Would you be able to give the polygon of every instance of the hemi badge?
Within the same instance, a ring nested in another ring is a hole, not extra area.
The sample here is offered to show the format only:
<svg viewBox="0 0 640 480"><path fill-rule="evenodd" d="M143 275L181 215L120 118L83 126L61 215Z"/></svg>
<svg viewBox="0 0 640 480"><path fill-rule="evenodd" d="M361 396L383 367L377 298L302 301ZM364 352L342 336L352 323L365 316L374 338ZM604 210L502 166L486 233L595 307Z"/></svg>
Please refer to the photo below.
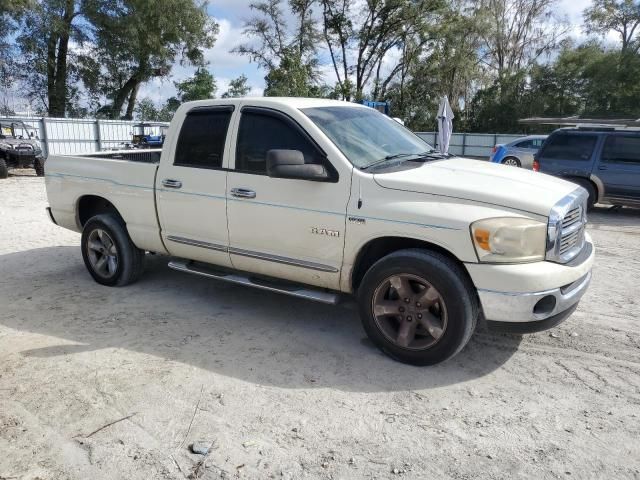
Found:
<svg viewBox="0 0 640 480"><path fill-rule="evenodd" d="M351 216L349 217L348 218L349 222L357 224L362 225L366 223L366 221L364 218Z"/></svg>

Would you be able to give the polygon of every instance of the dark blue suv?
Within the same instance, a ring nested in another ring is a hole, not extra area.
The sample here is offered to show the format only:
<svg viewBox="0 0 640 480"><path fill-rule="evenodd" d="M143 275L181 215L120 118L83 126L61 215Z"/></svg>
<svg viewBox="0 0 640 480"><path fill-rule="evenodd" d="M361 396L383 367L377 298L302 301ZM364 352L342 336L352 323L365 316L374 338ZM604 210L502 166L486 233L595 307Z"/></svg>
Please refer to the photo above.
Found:
<svg viewBox="0 0 640 480"><path fill-rule="evenodd" d="M577 127L557 129L549 136L535 157L534 170L560 177L578 184L589 192L589 207L599 203L640 207L640 131Z"/></svg>

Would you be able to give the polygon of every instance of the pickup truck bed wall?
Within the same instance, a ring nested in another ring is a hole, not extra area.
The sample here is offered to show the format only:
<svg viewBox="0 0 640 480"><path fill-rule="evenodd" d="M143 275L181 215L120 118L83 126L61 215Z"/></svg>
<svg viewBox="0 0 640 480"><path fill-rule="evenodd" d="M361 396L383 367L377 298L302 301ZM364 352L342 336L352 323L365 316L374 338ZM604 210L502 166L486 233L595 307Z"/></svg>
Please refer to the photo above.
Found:
<svg viewBox="0 0 640 480"><path fill-rule="evenodd" d="M93 154L78 156L55 156L55 171L47 171L47 191L50 204L56 206L54 213L56 221L60 226L80 232L82 228L78 200L84 197L86 202L83 206L90 209L89 196L108 199L126 222L128 231L134 243L150 251L168 254L162 242L156 212L154 186L158 163L148 163L149 151L144 152L125 152L130 159L126 160L119 158L105 158L106 155L113 157L123 157L121 152ZM137 156L142 157L141 161L130 160Z"/></svg>

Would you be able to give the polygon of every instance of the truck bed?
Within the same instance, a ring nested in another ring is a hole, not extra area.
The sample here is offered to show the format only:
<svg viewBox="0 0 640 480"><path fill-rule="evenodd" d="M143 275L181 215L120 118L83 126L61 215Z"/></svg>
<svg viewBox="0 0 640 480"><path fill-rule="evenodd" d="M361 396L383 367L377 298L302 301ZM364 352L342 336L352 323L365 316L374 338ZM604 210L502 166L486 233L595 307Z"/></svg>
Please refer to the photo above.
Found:
<svg viewBox="0 0 640 480"><path fill-rule="evenodd" d="M78 155L52 155L47 159L45 171L47 193L51 207L51 214L58 225L81 232L84 219L82 210L90 212L90 207L79 208L80 205L87 205L91 203L91 197L101 197L107 199L122 215L132 240L140 248L164 253L165 249L160 238L160 231L157 219L154 186L161 150L128 150L108 152L100 152Z"/></svg>

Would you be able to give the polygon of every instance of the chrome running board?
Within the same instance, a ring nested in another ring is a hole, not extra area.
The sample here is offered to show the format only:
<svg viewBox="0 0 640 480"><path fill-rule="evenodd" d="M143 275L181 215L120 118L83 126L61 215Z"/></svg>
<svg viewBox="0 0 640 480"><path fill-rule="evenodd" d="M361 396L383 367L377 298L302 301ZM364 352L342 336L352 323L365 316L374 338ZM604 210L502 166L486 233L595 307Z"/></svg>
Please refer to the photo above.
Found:
<svg viewBox="0 0 640 480"><path fill-rule="evenodd" d="M168 263L169 268L180 271L241 285L249 286L260 289L284 294L295 297L307 299L327 304L335 305L340 301L340 294L289 282L284 282L273 279L264 279L241 272L220 269L204 264L181 260L175 260Z"/></svg>

